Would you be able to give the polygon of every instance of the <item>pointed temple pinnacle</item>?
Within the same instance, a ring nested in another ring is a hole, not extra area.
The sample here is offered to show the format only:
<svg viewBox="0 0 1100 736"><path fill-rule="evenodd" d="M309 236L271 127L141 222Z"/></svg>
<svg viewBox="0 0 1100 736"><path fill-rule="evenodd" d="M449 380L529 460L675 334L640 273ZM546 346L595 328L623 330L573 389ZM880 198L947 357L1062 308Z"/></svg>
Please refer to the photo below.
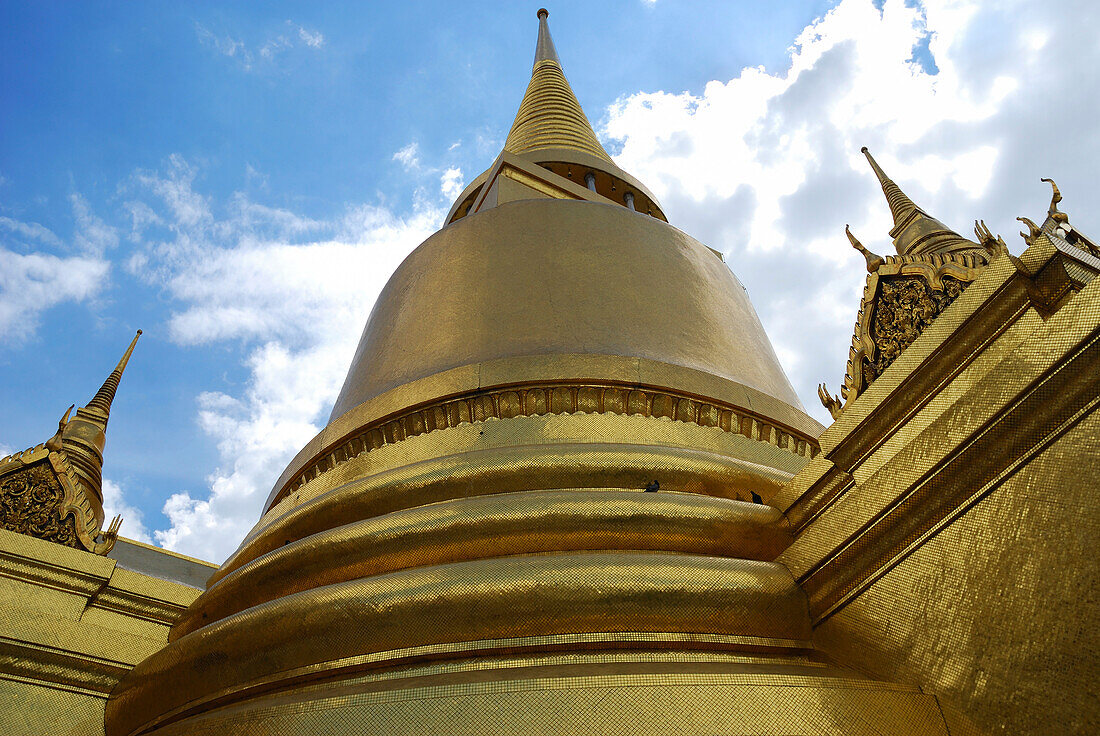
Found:
<svg viewBox="0 0 1100 736"><path fill-rule="evenodd" d="M542 8L538 12L539 30L531 81L525 93L515 120L505 142L504 150L514 154L520 154L539 149L556 148L579 150L614 164L600 143L564 75L547 23L548 12Z"/></svg>
<svg viewBox="0 0 1100 736"><path fill-rule="evenodd" d="M85 408L96 409L109 416L110 407L121 378L138 339L143 332L139 329L116 367L107 378L99 390Z"/></svg>
<svg viewBox="0 0 1100 736"><path fill-rule="evenodd" d="M93 495L98 505L97 518L102 522L102 478L103 454L106 443L106 431L111 405L125 368L142 331L139 329L118 364L86 407L79 408L72 420L67 422L62 432L62 447L76 473L78 479L85 490Z"/></svg>
<svg viewBox="0 0 1100 736"><path fill-rule="evenodd" d="M534 65L538 65L539 61L552 61L560 65L560 61L555 48L548 26L547 20L549 13L545 8L540 8L537 13L539 21L539 28Z"/></svg>
<svg viewBox="0 0 1100 736"><path fill-rule="evenodd" d="M865 156L878 179L891 210L895 226L899 225L908 215L918 208L883 171L871 154L868 148L864 146L860 150Z"/></svg>
<svg viewBox="0 0 1100 736"><path fill-rule="evenodd" d="M979 244L965 238L928 214L914 203L885 173L871 154L866 146L860 148L878 179L891 211L894 225L889 234L893 239L897 254L918 256L936 254L972 254L985 260L987 253Z"/></svg>

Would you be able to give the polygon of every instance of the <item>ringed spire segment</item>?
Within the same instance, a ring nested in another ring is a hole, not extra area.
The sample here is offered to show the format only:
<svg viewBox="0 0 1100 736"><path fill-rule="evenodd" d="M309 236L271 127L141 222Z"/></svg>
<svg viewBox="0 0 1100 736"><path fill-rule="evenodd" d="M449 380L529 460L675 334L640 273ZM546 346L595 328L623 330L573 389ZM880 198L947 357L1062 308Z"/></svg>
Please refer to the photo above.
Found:
<svg viewBox="0 0 1100 736"><path fill-rule="evenodd" d="M106 431L111 405L122 376L142 331L139 329L117 365L94 396L85 407L77 409L75 416L66 424L62 433L62 446L84 487L96 495L98 503L102 503L102 478L103 454L106 442ZM97 512L102 523L102 510L101 505Z"/></svg>
<svg viewBox="0 0 1100 736"><path fill-rule="evenodd" d="M105 415L109 415L110 407L125 368L142 332L139 328L136 333L128 348L117 365L88 404L86 408L95 408L101 410Z"/></svg>
<svg viewBox="0 0 1100 736"><path fill-rule="evenodd" d="M15 514L0 513L0 528L105 556L114 546L122 520L116 515L108 527L104 525L102 474L107 425L110 409L123 372L141 333L139 329L119 362L87 405L76 410L73 417L71 405L59 422L56 434L44 443L21 453L0 459L0 474L5 482L0 485L0 495L6 505L15 495L24 498ZM14 495L9 491L18 488Z"/></svg>
<svg viewBox="0 0 1100 736"><path fill-rule="evenodd" d="M516 154L549 148L561 148L581 151L614 165L612 160L600 143L565 77L547 23L548 12L544 9L538 11L539 31L531 79L512 127L505 142L504 150Z"/></svg>
<svg viewBox="0 0 1100 736"><path fill-rule="evenodd" d="M916 205L881 168L865 145L860 149L867 159L879 182L891 211L894 226L889 232L899 256L911 256L961 254L975 255L984 262L987 258L987 253L981 245L963 237Z"/></svg>
<svg viewBox="0 0 1100 736"><path fill-rule="evenodd" d="M465 217L497 206L503 202L536 197L583 199L621 206L668 222L654 194L642 183L619 167L604 149L566 79L547 21L549 12L543 7L537 13L539 26L531 78L501 152L491 167L467 184L448 212L445 223L450 224ZM503 188L497 185L502 175L507 181Z"/></svg>
<svg viewBox="0 0 1100 736"><path fill-rule="evenodd" d="M861 151L867 159L878 180L889 205L895 226L899 225L908 216L919 208L901 190L886 174L873 157L868 148L864 146Z"/></svg>

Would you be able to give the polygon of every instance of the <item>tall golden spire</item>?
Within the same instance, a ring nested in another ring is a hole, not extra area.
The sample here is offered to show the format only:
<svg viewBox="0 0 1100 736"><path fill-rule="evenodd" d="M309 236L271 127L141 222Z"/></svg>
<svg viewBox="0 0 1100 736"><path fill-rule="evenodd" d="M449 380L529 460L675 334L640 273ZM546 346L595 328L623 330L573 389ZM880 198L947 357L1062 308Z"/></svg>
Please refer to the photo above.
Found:
<svg viewBox="0 0 1100 736"><path fill-rule="evenodd" d="M129 346L116 367L111 373L93 398L88 404L86 408L95 408L101 411L105 415L109 415L110 407L124 371L138 339L143 332L139 328Z"/></svg>
<svg viewBox="0 0 1100 736"><path fill-rule="evenodd" d="M614 163L600 143L564 75L547 23L548 11L542 9L538 10L539 28L532 77L504 146L505 151L517 154L545 148L561 148L578 150L595 156L609 163Z"/></svg>
<svg viewBox="0 0 1100 736"><path fill-rule="evenodd" d="M137 330L136 334L118 364L86 406L77 410L75 417L65 425L62 437L64 450L85 489L92 491L99 502L98 517L102 523L102 484L101 475L106 438L105 434L112 402L126 366L142 330Z"/></svg>
<svg viewBox="0 0 1100 736"><path fill-rule="evenodd" d="M892 214L894 225L889 234L894 240L895 247L899 255L923 255L973 252L985 258L985 249L978 244L963 237L938 220L932 217L914 203L886 174L872 156L867 147L862 147L861 151L866 157L878 179Z"/></svg>

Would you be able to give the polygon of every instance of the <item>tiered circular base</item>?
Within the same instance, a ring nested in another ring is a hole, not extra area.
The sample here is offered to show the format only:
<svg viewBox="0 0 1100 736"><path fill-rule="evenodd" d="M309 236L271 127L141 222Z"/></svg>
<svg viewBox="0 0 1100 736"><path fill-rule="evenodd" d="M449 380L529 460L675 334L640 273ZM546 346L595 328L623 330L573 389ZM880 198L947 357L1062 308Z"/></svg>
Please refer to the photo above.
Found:
<svg viewBox="0 0 1100 736"><path fill-rule="evenodd" d="M311 535L249 561L220 577L177 624L168 647L144 662L113 693L108 710L109 736L136 734L556 733L860 733L860 723L895 733L934 733L935 701L913 690L869 681L814 659L805 598L784 566L770 561L789 542L783 517L772 507L688 493L561 488L460 498L376 516Z"/></svg>

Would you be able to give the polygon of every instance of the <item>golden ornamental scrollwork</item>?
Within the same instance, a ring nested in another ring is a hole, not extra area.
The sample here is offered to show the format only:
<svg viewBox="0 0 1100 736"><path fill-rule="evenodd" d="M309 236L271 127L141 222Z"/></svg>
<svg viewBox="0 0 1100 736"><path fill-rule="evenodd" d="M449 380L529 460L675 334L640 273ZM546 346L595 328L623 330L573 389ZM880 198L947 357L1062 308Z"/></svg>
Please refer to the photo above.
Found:
<svg viewBox="0 0 1100 736"><path fill-rule="evenodd" d="M826 385L823 383L818 385L818 397L822 404L830 413L831 417L835 420L839 418L843 409L843 403L839 397L830 393Z"/></svg>
<svg viewBox="0 0 1100 736"><path fill-rule="evenodd" d="M104 513L102 505L102 467L107 425L112 402L126 367L142 331L138 329L125 353L91 400L73 415L73 404L59 421L57 432L45 443L0 459L0 524L3 528L101 555L107 554L115 545L122 518L116 516L107 528L103 530Z"/></svg>
<svg viewBox="0 0 1100 736"><path fill-rule="evenodd" d="M964 238L916 205L882 169L864 146L861 150L878 179L895 225L889 232L898 255L879 256L865 248L846 225L845 232L850 243L865 259L868 273L864 294L859 306L846 374L839 397L831 395L822 384L818 397L835 420L927 327L942 312L949 306L992 260L1008 253L1007 244L981 221L974 223L975 242Z"/></svg>
<svg viewBox="0 0 1100 736"><path fill-rule="evenodd" d="M48 460L43 460L10 473L0 479L0 525L9 530L75 548L80 549L73 516L69 513L62 517L65 492L49 465Z"/></svg>
<svg viewBox="0 0 1100 736"><path fill-rule="evenodd" d="M102 555L106 554L114 547L122 517L115 517L107 529L101 531L101 521L97 517L87 492L64 451L63 435L69 420L70 408L60 420L57 433L45 443L0 459L0 528Z"/></svg>
<svg viewBox="0 0 1100 736"><path fill-rule="evenodd" d="M853 247L865 257L868 273L864 294L859 307L844 382L838 397L830 394L822 384L819 388L819 398L834 419L838 419L845 408L870 386L897 358L978 276L992 258L1008 251L1002 238L993 235L983 222L975 222L975 232L986 252L948 253L917 255L880 256L866 249L846 225L845 232Z"/></svg>
<svg viewBox="0 0 1100 736"><path fill-rule="evenodd" d="M865 386L874 381L962 292L968 284L949 276L943 276L940 288L934 288L925 280L919 277L887 279L880 284L880 291L872 307L870 330L871 339L875 349L871 356L865 353L860 368Z"/></svg>
<svg viewBox="0 0 1100 736"><path fill-rule="evenodd" d="M974 231L980 245L989 253L991 257L996 257L1009 252L1007 245L1003 239L998 235L995 236L985 223L984 220L976 220L974 226Z"/></svg>
<svg viewBox="0 0 1100 736"><path fill-rule="evenodd" d="M1059 188L1052 178L1042 178L1041 181L1051 185L1052 195L1048 210L1047 216L1040 227L1027 218L1017 218L1029 228L1029 233L1020 233L1029 246L1038 241L1041 234L1045 235L1077 248L1094 257L1100 257L1100 246L1070 224L1068 214L1060 210L1058 206L1063 198Z"/></svg>
<svg viewBox="0 0 1100 736"><path fill-rule="evenodd" d="M974 222L975 241L968 241L948 230L935 230L944 247L917 253L898 244L899 255L882 257L866 249L845 225L845 232L853 247L863 255L869 272L863 297L859 306L846 375L839 397L831 395L822 384L819 390L819 398L835 420L852 401L867 389L928 326L952 303L992 260L1010 254L1005 240L991 231L983 220ZM1046 218L1041 225L1027 217L1016 217L1028 230L1020 233L1028 247L1046 243L1058 243L1063 252L1075 252L1063 246L1073 246L1094 257L1100 257L1100 246L1070 225L1068 215L1060 210L1061 192L1052 179L1042 178L1051 185L1052 195ZM864 151L882 185L895 220L894 235L915 213L938 227L942 226L919 210L882 171L864 148Z"/></svg>
<svg viewBox="0 0 1100 736"><path fill-rule="evenodd" d="M768 443L797 455L811 457L819 450L813 437L794 434L791 430L735 407L668 392L628 386L582 384L511 387L448 400L414 410L398 417L376 422L342 442L305 466L284 486L276 498L282 498L317 477L365 452L433 431L488 420L554 414L597 413L646 416L700 425L738 434L754 440Z"/></svg>

